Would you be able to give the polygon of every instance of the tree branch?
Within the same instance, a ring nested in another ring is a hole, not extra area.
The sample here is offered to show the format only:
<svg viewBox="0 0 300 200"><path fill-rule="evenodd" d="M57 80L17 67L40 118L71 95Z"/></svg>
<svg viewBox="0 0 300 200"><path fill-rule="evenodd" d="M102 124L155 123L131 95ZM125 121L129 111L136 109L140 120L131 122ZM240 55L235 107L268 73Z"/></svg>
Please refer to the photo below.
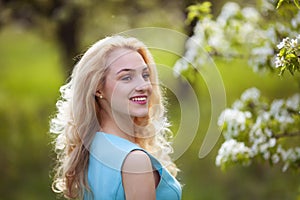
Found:
<svg viewBox="0 0 300 200"><path fill-rule="evenodd" d="M300 131L296 132L294 132L288 133L287 132L280 134L274 135L275 138L278 139L285 137L293 137L298 136L299 138L300 134Z"/></svg>

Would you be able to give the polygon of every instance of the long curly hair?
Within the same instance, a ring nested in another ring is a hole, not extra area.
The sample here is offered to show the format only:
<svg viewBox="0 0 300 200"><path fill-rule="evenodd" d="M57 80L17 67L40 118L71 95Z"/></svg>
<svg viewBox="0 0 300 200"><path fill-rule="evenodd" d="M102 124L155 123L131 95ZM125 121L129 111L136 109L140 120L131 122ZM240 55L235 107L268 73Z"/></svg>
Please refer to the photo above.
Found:
<svg viewBox="0 0 300 200"><path fill-rule="evenodd" d="M115 36L107 37L97 42L88 49L74 68L72 74L67 83L60 88L61 98L56 102L57 112L50 122L50 132L55 135L54 143L57 156L54 179L52 186L53 191L63 194L67 198L73 199L78 198L82 199L84 191L89 189L87 178L87 173L89 157L89 148L94 136L96 132L100 130L99 114L101 109L95 100L95 94L98 86L105 83L105 76L108 68L107 57L114 50L118 48L126 48L136 51L142 56L150 71L150 79L152 86L152 92L149 103L149 116L141 118L135 118L136 132L141 135L136 135L136 143L153 155L165 166L173 176L177 175L178 169L171 159L169 155L173 150L168 140L171 135L169 128L169 123L166 117L165 103L162 94L158 81L158 77L156 67L153 58L149 51L143 43L135 38L119 36Z"/></svg>

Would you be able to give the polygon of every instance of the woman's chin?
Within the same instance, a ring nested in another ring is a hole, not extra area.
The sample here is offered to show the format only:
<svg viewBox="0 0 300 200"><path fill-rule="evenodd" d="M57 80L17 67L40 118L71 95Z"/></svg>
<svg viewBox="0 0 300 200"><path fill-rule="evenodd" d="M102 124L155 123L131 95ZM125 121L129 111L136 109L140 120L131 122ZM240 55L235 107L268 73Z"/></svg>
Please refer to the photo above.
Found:
<svg viewBox="0 0 300 200"><path fill-rule="evenodd" d="M147 111L141 112L132 112L131 115L133 118L137 117L138 118L142 118L147 117L149 113L148 110Z"/></svg>

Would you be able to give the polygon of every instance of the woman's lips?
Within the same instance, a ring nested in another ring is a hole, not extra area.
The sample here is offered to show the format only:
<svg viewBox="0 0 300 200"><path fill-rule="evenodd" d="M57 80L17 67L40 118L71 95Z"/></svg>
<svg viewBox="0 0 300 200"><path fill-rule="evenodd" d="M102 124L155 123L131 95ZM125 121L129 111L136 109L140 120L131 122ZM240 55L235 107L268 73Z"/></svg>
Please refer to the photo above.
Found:
<svg viewBox="0 0 300 200"><path fill-rule="evenodd" d="M135 103L139 104L143 104L142 105L147 103L147 96L133 96L135 97L131 97L130 100Z"/></svg>

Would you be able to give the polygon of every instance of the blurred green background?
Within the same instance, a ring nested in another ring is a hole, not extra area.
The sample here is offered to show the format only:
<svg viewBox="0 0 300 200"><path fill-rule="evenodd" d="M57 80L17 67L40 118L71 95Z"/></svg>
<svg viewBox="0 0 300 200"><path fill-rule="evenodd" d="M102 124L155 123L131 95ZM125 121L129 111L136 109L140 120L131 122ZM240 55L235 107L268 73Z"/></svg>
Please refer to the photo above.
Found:
<svg viewBox="0 0 300 200"><path fill-rule="evenodd" d="M64 83L76 60L76 55L80 55L92 43L105 36L133 28L154 26L168 28L190 35L191 29L184 24L185 16L185 7L195 1L174 1L170 0L136 1L121 0L107 1L82 1L79 0L67 3L62 1L0 1L0 142L0 200L54 199L58 198L51 190L51 170L54 164L55 155L52 150L51 138L48 132L49 126L49 120L55 112L55 103L59 95L59 87ZM176 162L181 170L179 178L183 186L183 200L230 199L300 199L300 175L290 171L282 173L280 167L259 163L254 163L250 168L235 167L223 172L215 166L215 157L222 141L221 137L211 153L203 159L198 159L198 153L208 126L209 107L210 101L206 86L200 76L195 87L198 96L201 114L201 119L198 133L190 147ZM260 89L264 95L272 99L286 97L299 90L295 81L287 74L281 79L275 74L255 74L244 60L230 61L219 59L216 62L222 76L226 90L228 107L246 89L254 86ZM167 92L169 99L170 119L174 125L174 132L179 121L177 113L179 109L178 103L172 94ZM176 56L165 54L161 52L153 52L155 59L161 64L172 66L176 60ZM213 12L217 13L225 1L213 1ZM248 1L236 1L243 5L253 3Z"/></svg>

